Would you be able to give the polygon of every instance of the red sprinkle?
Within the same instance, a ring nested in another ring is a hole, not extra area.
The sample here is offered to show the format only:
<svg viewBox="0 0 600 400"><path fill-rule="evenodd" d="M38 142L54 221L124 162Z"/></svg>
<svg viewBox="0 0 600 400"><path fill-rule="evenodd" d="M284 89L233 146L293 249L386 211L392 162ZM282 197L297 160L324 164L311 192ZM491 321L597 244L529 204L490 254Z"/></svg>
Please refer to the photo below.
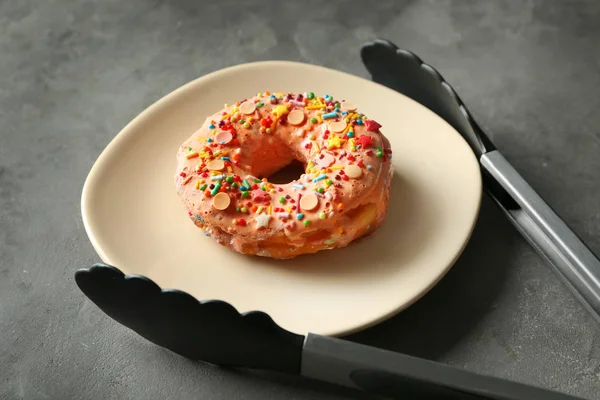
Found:
<svg viewBox="0 0 600 400"><path fill-rule="evenodd" d="M182 177L186 177L187 174L186 173L182 171L179 175Z"/></svg>
<svg viewBox="0 0 600 400"><path fill-rule="evenodd" d="M373 145L373 141L371 136L367 135L362 135L357 139L357 143L360 144L361 148L366 149L367 149Z"/></svg>
<svg viewBox="0 0 600 400"><path fill-rule="evenodd" d="M382 125L373 120L366 120L368 121L364 121L364 123L366 127L367 130L373 132L378 132L380 127L382 126Z"/></svg>
<svg viewBox="0 0 600 400"><path fill-rule="evenodd" d="M245 219L241 218L237 220L237 224L241 226L246 226L246 223Z"/></svg>

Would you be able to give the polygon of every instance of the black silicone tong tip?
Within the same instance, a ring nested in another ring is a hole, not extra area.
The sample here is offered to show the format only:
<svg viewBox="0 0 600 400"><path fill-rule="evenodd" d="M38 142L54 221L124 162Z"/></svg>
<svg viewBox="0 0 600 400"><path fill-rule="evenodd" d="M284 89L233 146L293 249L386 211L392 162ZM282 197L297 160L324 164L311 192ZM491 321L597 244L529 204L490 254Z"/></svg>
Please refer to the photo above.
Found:
<svg viewBox="0 0 600 400"><path fill-rule="evenodd" d="M416 55L408 50L400 49L388 40L378 39L362 46L361 51L362 61L372 77L373 81L395 90L420 103L434 112L444 119L465 137L478 157L485 153L494 149L492 142L488 139L454 90L436 69L425 63Z"/></svg>
<svg viewBox="0 0 600 400"><path fill-rule="evenodd" d="M265 313L255 311L241 314L227 302L215 300L199 301L187 293L177 290L162 289L151 280L140 275L125 275L115 267L103 264L97 264L92 267L78 270L75 275L76 284L99 308L112 318L154 343L188 358L225 366L237 366L293 373L299 373L304 336L294 334L281 328Z"/></svg>
<svg viewBox="0 0 600 400"><path fill-rule="evenodd" d="M456 92L437 70L424 62L415 54L407 50L399 48L388 40L378 39L361 46L361 57L364 64L371 75L373 81L399 92L425 106L441 117L458 131L469 144L475 155L479 158L484 154L496 149L490 139L486 136ZM485 189L507 209L519 208L514 201L486 171L482 171Z"/></svg>

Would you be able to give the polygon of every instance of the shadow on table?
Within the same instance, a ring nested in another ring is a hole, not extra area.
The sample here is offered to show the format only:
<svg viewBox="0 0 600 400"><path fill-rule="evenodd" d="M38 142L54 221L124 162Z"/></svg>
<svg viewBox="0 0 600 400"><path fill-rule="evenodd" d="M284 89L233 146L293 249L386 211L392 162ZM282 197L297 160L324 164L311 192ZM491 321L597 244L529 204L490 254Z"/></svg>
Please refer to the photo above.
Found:
<svg viewBox="0 0 600 400"><path fill-rule="evenodd" d="M518 236L507 219L488 196L483 195L480 215L471 239L460 258L438 285L416 303L393 318L367 330L346 337L346 339L394 351L429 359L436 359L453 347L458 341L470 332L489 310L502 289L507 267L513 255L512 249Z"/></svg>

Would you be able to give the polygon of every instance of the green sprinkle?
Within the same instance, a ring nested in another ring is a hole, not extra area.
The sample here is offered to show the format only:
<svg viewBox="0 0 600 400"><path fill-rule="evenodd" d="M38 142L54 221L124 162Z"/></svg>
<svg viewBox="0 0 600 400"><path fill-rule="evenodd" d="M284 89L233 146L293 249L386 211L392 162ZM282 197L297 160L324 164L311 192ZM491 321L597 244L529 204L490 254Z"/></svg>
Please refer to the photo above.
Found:
<svg viewBox="0 0 600 400"><path fill-rule="evenodd" d="M304 220L304 221L303 223L305 227L307 227L312 223L308 220Z"/></svg>
<svg viewBox="0 0 600 400"><path fill-rule="evenodd" d="M309 92L307 95L308 99L310 100L314 99L315 96L313 92Z"/></svg>
<svg viewBox="0 0 600 400"><path fill-rule="evenodd" d="M244 185L245 186L247 190L251 190L252 188L250 184L247 180L244 179L243 181Z"/></svg>
<svg viewBox="0 0 600 400"><path fill-rule="evenodd" d="M251 194L247 191L243 192L242 193L242 197L245 198L249 197L250 195Z"/></svg>
<svg viewBox="0 0 600 400"><path fill-rule="evenodd" d="M325 182L329 185L333 184L333 181L330 179L329 179Z"/></svg>
<svg viewBox="0 0 600 400"><path fill-rule="evenodd" d="M321 219L325 219L326 217L325 213L323 211L321 214L320 212L319 218Z"/></svg>
<svg viewBox="0 0 600 400"><path fill-rule="evenodd" d="M208 185L207 184L203 184L199 189L203 191L204 190L206 189Z"/></svg>
<svg viewBox="0 0 600 400"><path fill-rule="evenodd" d="M264 105L265 104L261 102L257 102L259 103L256 103L256 107L259 108L263 107Z"/></svg>
<svg viewBox="0 0 600 400"><path fill-rule="evenodd" d="M215 196L219 191L221 187L221 183L219 181L215 186L211 192L211 196Z"/></svg>
<svg viewBox="0 0 600 400"><path fill-rule="evenodd" d="M310 119L310 121L312 124L316 124L317 123L317 119L313 117L313 118Z"/></svg>
<svg viewBox="0 0 600 400"><path fill-rule="evenodd" d="M243 126L245 129L249 129L251 126L252 125L248 122L245 122L243 125Z"/></svg>
<svg viewBox="0 0 600 400"><path fill-rule="evenodd" d="M236 212L240 212L241 210L241 208L240 207L236 207Z"/></svg>
<svg viewBox="0 0 600 400"><path fill-rule="evenodd" d="M233 182L232 185L233 188L237 188L238 186L237 182Z"/></svg>
<svg viewBox="0 0 600 400"><path fill-rule="evenodd" d="M317 192L322 194L324 193L324 189L321 187L320 186L317 190Z"/></svg>
<svg viewBox="0 0 600 400"><path fill-rule="evenodd" d="M383 153L381 149L378 146L377 151L377 157L381 158L383 157Z"/></svg>
<svg viewBox="0 0 600 400"><path fill-rule="evenodd" d="M279 200L279 202L282 204L284 204L288 201L284 198L286 197L281 197Z"/></svg>
<svg viewBox="0 0 600 400"><path fill-rule="evenodd" d="M192 150L192 147L187 147L187 150L190 151Z"/></svg>
<svg viewBox="0 0 600 400"><path fill-rule="evenodd" d="M271 133L271 128L266 128L266 130L265 130L267 134Z"/></svg>
<svg viewBox="0 0 600 400"><path fill-rule="evenodd" d="M231 183L233 182L233 178L232 176L228 176L225 180L227 181L225 182Z"/></svg>
<svg viewBox="0 0 600 400"><path fill-rule="evenodd" d="M340 103L336 103L334 106L334 108L340 108Z"/></svg>
<svg viewBox="0 0 600 400"><path fill-rule="evenodd" d="M244 124L245 122L245 120L243 119L239 119L238 123L240 124Z"/></svg>
<svg viewBox="0 0 600 400"><path fill-rule="evenodd" d="M256 179L255 178L254 183L260 183L263 182L259 179Z"/></svg>
<svg viewBox="0 0 600 400"><path fill-rule="evenodd" d="M247 208L246 207L242 207L241 210L242 213L247 213Z"/></svg>

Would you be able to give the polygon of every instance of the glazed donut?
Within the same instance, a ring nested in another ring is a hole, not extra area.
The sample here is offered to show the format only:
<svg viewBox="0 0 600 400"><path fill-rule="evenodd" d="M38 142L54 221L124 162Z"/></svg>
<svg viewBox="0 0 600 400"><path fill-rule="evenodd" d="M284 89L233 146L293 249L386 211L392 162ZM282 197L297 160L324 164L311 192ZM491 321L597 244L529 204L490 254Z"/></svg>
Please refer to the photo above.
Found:
<svg viewBox="0 0 600 400"><path fill-rule="evenodd" d="M393 172L390 160L392 155L389 142L380 132L381 125L360 113L350 101L336 101L330 96L317 97L312 92L300 94L265 92L232 105L225 105L224 109L207 118L201 128L182 144L177 154L176 189L194 223L219 243L240 253L284 259L328 249L343 247L361 236L373 233L383 221L388 205L390 184ZM306 172L292 182L281 184L269 183L269 177L295 160L302 162Z"/></svg>

